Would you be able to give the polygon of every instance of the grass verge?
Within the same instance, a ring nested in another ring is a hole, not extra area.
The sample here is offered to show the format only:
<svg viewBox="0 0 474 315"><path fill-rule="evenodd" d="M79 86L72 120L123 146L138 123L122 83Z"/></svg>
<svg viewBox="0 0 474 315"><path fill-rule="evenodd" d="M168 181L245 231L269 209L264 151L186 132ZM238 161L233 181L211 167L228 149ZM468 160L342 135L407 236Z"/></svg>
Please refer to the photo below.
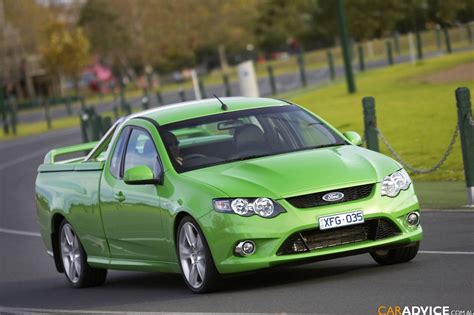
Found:
<svg viewBox="0 0 474 315"><path fill-rule="evenodd" d="M467 199L465 183L460 181L452 182L440 181L434 182L418 181L414 183L415 190L419 199L420 205L422 209L458 209L466 205Z"/></svg>

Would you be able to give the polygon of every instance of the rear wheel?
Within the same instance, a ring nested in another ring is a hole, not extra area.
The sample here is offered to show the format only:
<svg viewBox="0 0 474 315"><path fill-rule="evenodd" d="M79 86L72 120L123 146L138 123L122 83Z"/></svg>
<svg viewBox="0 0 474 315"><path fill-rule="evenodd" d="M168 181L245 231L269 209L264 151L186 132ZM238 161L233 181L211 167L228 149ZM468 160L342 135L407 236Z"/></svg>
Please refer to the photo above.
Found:
<svg viewBox="0 0 474 315"><path fill-rule="evenodd" d="M370 253L373 259L378 263L382 265L388 265L407 262L415 258L418 252L419 248L419 242L417 242L411 246L403 247L387 250L378 250Z"/></svg>
<svg viewBox="0 0 474 315"><path fill-rule="evenodd" d="M220 276L214 264L210 250L202 232L196 222L191 217L187 216L181 220L177 230L177 250L181 269L184 280L188 287L195 293L203 293L215 290L220 279Z"/></svg>
<svg viewBox="0 0 474 315"><path fill-rule="evenodd" d="M98 269L90 267L87 263L87 258L84 250L78 238L71 225L65 220L61 224L59 231L60 232L59 245L61 260L66 278L73 287L80 288L100 285L104 283L106 278L107 273L107 269Z"/></svg>

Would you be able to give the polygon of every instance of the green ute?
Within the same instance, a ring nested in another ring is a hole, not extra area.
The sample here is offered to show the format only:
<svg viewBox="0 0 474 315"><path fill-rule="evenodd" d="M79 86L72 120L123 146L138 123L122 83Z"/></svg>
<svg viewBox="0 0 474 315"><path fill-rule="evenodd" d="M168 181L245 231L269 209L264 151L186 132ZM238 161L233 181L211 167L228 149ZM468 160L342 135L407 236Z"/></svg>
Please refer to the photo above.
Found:
<svg viewBox="0 0 474 315"><path fill-rule="evenodd" d="M193 292L200 293L217 289L222 275L266 268L289 263L303 263L357 254L368 253L381 265L407 262L416 256L422 236L419 205L410 177L398 163L386 156L360 147L362 140L355 132L341 133L321 118L296 105L284 101L260 98L221 98L227 107L213 99L169 105L135 114L117 121L100 141L52 150L39 168L36 183L36 200L41 234L47 250L54 260L57 270L65 274L68 282L75 287L97 286L106 281L107 269L171 272L181 273L186 284ZM64 159L68 155L87 152L87 156Z"/></svg>

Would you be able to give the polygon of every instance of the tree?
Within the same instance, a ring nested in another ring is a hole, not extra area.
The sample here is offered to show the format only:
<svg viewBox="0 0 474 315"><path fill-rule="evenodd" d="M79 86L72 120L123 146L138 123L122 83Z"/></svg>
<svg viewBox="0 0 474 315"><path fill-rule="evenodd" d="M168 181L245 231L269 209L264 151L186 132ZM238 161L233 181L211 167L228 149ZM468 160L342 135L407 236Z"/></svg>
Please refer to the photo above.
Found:
<svg viewBox="0 0 474 315"><path fill-rule="evenodd" d="M51 73L59 78L64 75L72 79L75 84L76 94L78 91L78 82L81 71L89 62L89 42L80 27L69 27L63 22L52 19L47 25L44 30L46 38L45 42L41 48L41 52L45 63Z"/></svg>
<svg viewBox="0 0 474 315"><path fill-rule="evenodd" d="M272 0L259 3L257 7L259 15L256 21L255 32L258 46L267 52L271 52L280 49L286 48L287 40L291 37L297 37L304 32L306 24L305 19L307 19L306 9L311 6L311 2L305 1Z"/></svg>
<svg viewBox="0 0 474 315"><path fill-rule="evenodd" d="M41 25L44 25L47 21L49 12L47 8L39 4L38 1L32 0L24 0L20 1L16 0L3 0L3 3L5 15L5 20L13 26L19 31L21 43L25 53L37 53L41 42Z"/></svg>

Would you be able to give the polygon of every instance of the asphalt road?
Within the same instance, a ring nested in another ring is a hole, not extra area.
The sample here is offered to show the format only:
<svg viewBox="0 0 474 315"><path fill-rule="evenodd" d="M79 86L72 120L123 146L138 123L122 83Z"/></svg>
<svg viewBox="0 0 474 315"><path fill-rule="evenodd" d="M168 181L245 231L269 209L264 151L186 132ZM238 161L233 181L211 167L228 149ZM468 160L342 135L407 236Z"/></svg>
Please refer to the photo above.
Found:
<svg viewBox="0 0 474 315"><path fill-rule="evenodd" d="M302 87L299 71L280 75L275 78L276 88L279 93L291 91ZM319 69L312 69L305 71L308 85L322 84L330 81L329 72L328 68L321 68ZM45 115L44 111L20 112L18 115L18 123L45 121ZM225 95L224 84L217 84L205 86L206 94L208 98L214 95L221 96ZM258 79L259 90L262 96L271 96L271 92L270 79L266 76ZM170 104L180 102L181 100L177 91L167 92L162 94L164 104ZM50 108L50 114L53 120L62 117L66 117L68 114L64 106L59 106ZM371 69L380 68L388 65L387 59L380 59L366 62L366 69ZM114 102L105 102L95 106L96 110L100 113L113 110L113 107L117 104ZM408 55L394 56L395 63L405 63L411 61ZM232 95L240 95L240 88L238 82L231 82L231 89ZM128 98L128 100L133 107L137 107L141 106L140 97ZM187 101L195 98L193 89L186 89L184 90ZM344 73L342 66L336 67L336 77L342 77ZM424 58L429 58L440 55L440 52L426 52ZM157 106L156 95L151 95L150 106ZM77 105L72 111L75 116L80 109ZM358 65L355 61L353 70L357 73Z"/></svg>
<svg viewBox="0 0 474 315"><path fill-rule="evenodd" d="M356 256L295 267L287 267L235 277L224 281L222 291L205 295L193 295L185 286L180 276L172 274L111 271L104 286L87 289L71 289L62 275L55 272L52 259L47 255L38 233L33 195L36 169L46 151L51 148L80 142L80 132L76 129L68 129L49 134L0 143L0 313L19 312L26 309L31 312L95 312L103 314L109 311L132 312L158 311L173 312L266 312L353 314L377 314L377 306L426 306L447 305L452 310L474 310L474 212L423 212L422 220L425 236L419 255L410 263L385 267L379 266L368 255Z"/></svg>

